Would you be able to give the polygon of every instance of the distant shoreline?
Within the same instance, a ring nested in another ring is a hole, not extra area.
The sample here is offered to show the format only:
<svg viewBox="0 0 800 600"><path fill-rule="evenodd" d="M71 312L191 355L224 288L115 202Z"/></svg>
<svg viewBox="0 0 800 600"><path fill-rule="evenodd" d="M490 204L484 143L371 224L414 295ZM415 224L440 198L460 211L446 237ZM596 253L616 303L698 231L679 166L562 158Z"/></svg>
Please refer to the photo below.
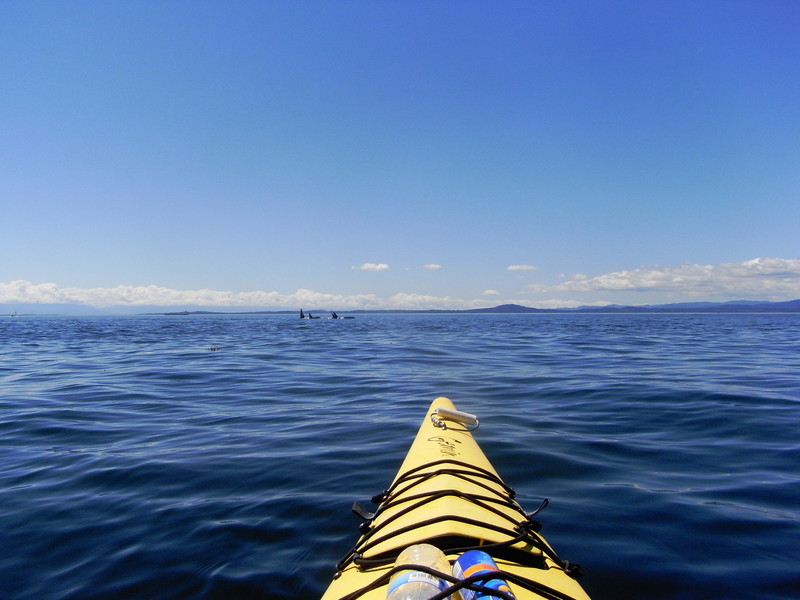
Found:
<svg viewBox="0 0 800 600"><path fill-rule="evenodd" d="M326 320L333 309L341 316L395 314L745 314L768 313L800 313L800 299L790 301L774 302L748 301L680 303L655 305L627 305L581 306L573 308L536 308L515 304L504 304L492 307L472 309L378 309L310 308L312 313ZM99 308L75 304L49 305L29 305L10 303L0 307L0 317L61 316L113 316L136 315L182 316L223 315L286 315L299 317L299 309L279 309L273 310L244 307L240 310L230 306L222 306L219 310L197 307L175 310L165 306L148 306L136 307L126 306Z"/></svg>
<svg viewBox="0 0 800 600"><path fill-rule="evenodd" d="M514 304L506 304L488 308L470 309L369 309L337 310L338 313L351 315L358 314L531 314L535 313L546 314L658 314L723 313L727 314L744 313L800 313L800 299L782 302L765 302L739 301L719 303L708 302L696 303L684 303L660 305L622 306L615 305L602 307L586 306L573 308L540 309ZM227 311L198 310L146 313L170 316L208 315L223 314L254 314L293 315L299 312L291 310ZM313 312L325 313L330 311L312 309Z"/></svg>

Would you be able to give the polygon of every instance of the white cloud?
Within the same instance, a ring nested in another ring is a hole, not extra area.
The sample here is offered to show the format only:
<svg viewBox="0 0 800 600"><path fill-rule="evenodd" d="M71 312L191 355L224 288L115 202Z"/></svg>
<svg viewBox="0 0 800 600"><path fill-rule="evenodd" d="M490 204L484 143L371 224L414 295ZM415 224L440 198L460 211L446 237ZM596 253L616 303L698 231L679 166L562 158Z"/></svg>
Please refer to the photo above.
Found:
<svg viewBox="0 0 800 600"><path fill-rule="evenodd" d="M453 299L446 297L440 297L429 295L420 294L398 293L387 299L387 304L393 307L403 309L411 309L448 308L453 305Z"/></svg>
<svg viewBox="0 0 800 600"><path fill-rule="evenodd" d="M556 285L530 284L527 289L536 293L571 292L587 293L594 292L670 292L694 296L717 297L765 298L780 299L800 296L800 259L757 258L739 263L725 263L717 265L686 264L666 267L654 266L614 272L590 278L577 277Z"/></svg>
<svg viewBox="0 0 800 600"><path fill-rule="evenodd" d="M319 292L302 288L290 294L261 291L237 292L205 289L197 290L178 290L156 286L119 286L111 288L62 288L53 283L36 284L25 281L13 281L8 283L0 283L0 303L37 304L75 304L99 308L122 307L204 307L289 308L293 307L351 309L464 309L485 307L486 302L422 294L398 293L388 298L382 298L372 294L343 295Z"/></svg>
<svg viewBox="0 0 800 600"><path fill-rule="evenodd" d="M385 300L384 304L384 308L390 309L411 310L439 310L483 308L486 307L485 301L477 299L473 300L469 300L454 298L448 296L442 297L422 294L404 293L397 293Z"/></svg>
<svg viewBox="0 0 800 600"><path fill-rule="evenodd" d="M442 268L442 266L438 264L427 264L422 266L424 267L422 268L429 270L438 270Z"/></svg>
<svg viewBox="0 0 800 600"><path fill-rule="evenodd" d="M538 270L539 267L531 265L520 264L522 265L509 265L507 268L508 271L527 271Z"/></svg>
<svg viewBox="0 0 800 600"><path fill-rule="evenodd" d="M383 263L364 263L359 266L353 266L350 268L354 270L371 271L381 271L390 270L390 265Z"/></svg>
<svg viewBox="0 0 800 600"><path fill-rule="evenodd" d="M591 302L575 300L547 299L549 300L544 300L532 302L529 300L515 302L518 304L535 308L548 309L552 309L575 308L583 306L593 306L600 307L608 305L612 303L605 301L595 301Z"/></svg>
<svg viewBox="0 0 800 600"><path fill-rule="evenodd" d="M205 289L195 290L178 290L156 286L119 286L111 288L61 288L55 283L34 284L26 281L14 281L0 284L0 303L57 304L79 304L102 308L116 306L199 306L262 307L331 306L350 308L383 307L383 301L373 294L345 295L317 292L302 288L291 294L262 291L238 292Z"/></svg>
<svg viewBox="0 0 800 600"><path fill-rule="evenodd" d="M492 289L487 289L482 292L482 295L489 296L494 296L499 295L499 291Z"/></svg>

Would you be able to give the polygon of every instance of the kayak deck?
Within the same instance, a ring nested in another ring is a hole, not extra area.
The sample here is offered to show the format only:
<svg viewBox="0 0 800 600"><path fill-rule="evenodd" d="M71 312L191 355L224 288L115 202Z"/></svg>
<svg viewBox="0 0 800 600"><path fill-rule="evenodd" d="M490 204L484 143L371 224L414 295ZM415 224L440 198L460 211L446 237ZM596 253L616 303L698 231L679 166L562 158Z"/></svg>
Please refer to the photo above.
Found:
<svg viewBox="0 0 800 600"><path fill-rule="evenodd" d="M500 571L504 573L517 600L549 599L570 600L589 600L576 580L577 566L562 560L538 533L540 526L515 500L513 490L504 484L474 439L467 424L436 418L439 411L446 415L456 409L448 398L437 398L432 404L397 475L387 490L372 499L378 506L374 513L368 513L356 502L353 511L365 518L357 544L338 564L335 576L322 600L381 600L385 598L388 584L397 556L408 546L424 542L439 547L451 563L462 553L471 549L481 549L493 557Z"/></svg>

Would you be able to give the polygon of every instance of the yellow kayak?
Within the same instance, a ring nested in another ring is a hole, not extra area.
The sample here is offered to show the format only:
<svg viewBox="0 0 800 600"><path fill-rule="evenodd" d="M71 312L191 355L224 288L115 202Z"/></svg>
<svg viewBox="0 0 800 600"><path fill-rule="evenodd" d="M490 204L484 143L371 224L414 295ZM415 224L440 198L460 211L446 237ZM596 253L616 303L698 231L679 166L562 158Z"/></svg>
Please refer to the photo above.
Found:
<svg viewBox="0 0 800 600"><path fill-rule="evenodd" d="M336 573L322 600L385 600L391 577L402 569L395 563L399 554L411 545L426 543L441 549L451 565L468 551L480 550L490 555L511 593L495 592L491 597L521 600L589 600L587 595L576 580L578 567L560 558L539 533L540 525L514 499L514 491L504 484L470 433L478 424L475 416L457 411L449 399L441 397L434 400L397 475L388 489L372 499L379 506L370 514L358 503L354 503L354 511L365 519L358 542L338 563ZM486 577L460 579L449 573L436 572L446 587L436 598L474 597L478 586L486 583Z"/></svg>

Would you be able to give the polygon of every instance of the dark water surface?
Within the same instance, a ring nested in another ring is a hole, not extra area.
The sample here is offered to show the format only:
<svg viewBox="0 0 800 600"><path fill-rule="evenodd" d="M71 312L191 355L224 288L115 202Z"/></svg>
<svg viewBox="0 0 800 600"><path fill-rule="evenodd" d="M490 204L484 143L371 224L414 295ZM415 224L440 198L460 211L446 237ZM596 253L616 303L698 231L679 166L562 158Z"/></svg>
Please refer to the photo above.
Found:
<svg viewBox="0 0 800 600"><path fill-rule="evenodd" d="M583 586L596 599L800 598L800 315L450 315L363 315L354 320L302 320L287 316L22 317L0 319L0 599L316 599L328 584L334 563L356 542L358 520L348 512L353 499L367 500L390 483L432 398L443 394L482 420L475 436L492 462L530 511L546 496L551 506L540 515L544 534L564 558L583 564Z"/></svg>

